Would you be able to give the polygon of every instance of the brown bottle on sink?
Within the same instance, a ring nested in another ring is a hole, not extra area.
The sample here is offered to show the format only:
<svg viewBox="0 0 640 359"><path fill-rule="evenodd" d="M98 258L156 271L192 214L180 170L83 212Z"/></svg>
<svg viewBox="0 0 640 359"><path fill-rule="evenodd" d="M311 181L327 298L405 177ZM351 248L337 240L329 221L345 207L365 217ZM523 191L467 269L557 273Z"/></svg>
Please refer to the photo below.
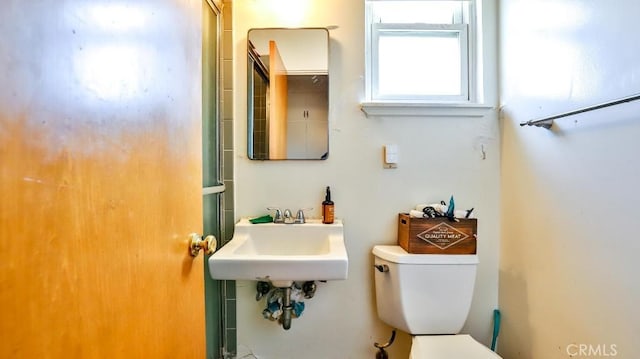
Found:
<svg viewBox="0 0 640 359"><path fill-rule="evenodd" d="M326 188L326 192L325 199L322 203L322 223L326 224L330 224L334 222L334 203L331 199L330 187L328 185Z"/></svg>

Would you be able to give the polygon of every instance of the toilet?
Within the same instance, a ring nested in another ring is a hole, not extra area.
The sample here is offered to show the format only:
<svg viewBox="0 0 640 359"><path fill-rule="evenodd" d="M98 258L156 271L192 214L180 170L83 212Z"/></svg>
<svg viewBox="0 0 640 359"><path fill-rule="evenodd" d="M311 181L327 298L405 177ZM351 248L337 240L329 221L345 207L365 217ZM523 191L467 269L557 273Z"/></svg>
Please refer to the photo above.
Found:
<svg viewBox="0 0 640 359"><path fill-rule="evenodd" d="M458 334L465 322L471 305L478 261L478 255L409 254L402 247L394 245L378 245L373 248L375 271L375 284L377 311L379 318L389 325L412 335L412 343L410 359L450 359L454 358L475 359L493 359L501 357L468 335Z"/></svg>

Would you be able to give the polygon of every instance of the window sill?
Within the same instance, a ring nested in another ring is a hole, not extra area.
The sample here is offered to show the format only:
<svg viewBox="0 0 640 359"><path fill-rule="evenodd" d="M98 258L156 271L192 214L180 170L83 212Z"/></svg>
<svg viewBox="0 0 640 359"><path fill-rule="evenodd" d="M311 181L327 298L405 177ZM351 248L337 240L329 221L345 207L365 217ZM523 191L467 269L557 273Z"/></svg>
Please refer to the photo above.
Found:
<svg viewBox="0 0 640 359"><path fill-rule="evenodd" d="M482 104L460 103L427 103L405 102L363 102L360 109L369 117L393 116L394 117L483 117L494 107Z"/></svg>

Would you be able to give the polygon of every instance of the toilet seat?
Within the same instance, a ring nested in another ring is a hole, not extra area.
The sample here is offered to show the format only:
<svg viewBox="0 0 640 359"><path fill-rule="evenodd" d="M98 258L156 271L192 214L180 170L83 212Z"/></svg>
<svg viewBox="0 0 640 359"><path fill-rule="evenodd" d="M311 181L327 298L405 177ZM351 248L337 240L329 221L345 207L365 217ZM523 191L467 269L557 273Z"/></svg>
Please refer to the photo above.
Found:
<svg viewBox="0 0 640 359"><path fill-rule="evenodd" d="M477 341L469 335L464 335L432 335L414 336L412 340L412 345L409 359L497 359L501 357Z"/></svg>

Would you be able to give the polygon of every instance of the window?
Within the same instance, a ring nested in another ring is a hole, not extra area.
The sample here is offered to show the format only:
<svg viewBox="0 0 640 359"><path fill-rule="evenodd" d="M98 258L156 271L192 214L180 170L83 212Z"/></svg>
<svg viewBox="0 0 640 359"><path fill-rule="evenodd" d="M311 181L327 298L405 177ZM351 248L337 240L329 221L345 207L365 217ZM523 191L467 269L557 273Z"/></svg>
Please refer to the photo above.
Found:
<svg viewBox="0 0 640 359"><path fill-rule="evenodd" d="M475 51L475 1L451 0L447 1L427 0L366 0L366 53L367 63L366 90L367 102L453 103L477 103L474 55Z"/></svg>

